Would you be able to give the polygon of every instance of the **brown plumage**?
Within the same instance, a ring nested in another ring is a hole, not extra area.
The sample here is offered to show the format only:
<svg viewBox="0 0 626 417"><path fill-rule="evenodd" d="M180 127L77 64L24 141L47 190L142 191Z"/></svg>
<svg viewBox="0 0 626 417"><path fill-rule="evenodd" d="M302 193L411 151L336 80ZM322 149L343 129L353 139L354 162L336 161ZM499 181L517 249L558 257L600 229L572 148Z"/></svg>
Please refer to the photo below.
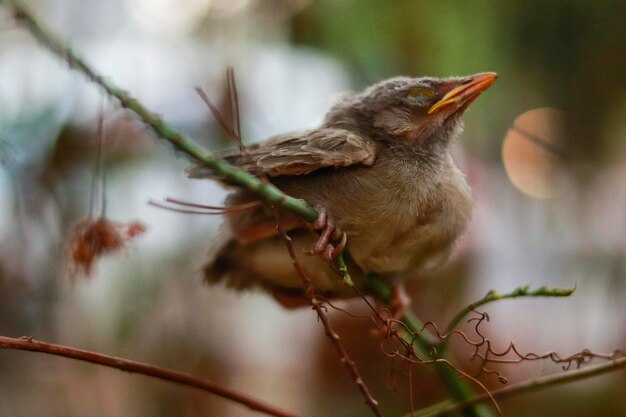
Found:
<svg viewBox="0 0 626 417"><path fill-rule="evenodd" d="M364 273L375 272L395 282L415 276L421 269L433 267L445 261L458 237L464 232L471 218L472 202L469 186L451 157L449 144L462 130L461 116L472 101L495 81L495 73L485 73L472 76L442 79L397 77L377 84L336 104L329 112L321 128L278 136L248 148L248 156L234 152L221 154L230 162L255 173L264 173L280 189L317 207L323 207L347 237L348 261L350 271L358 286ZM228 215L205 270L207 282L223 282L235 288L263 287L275 294L297 294L301 289L301 282L294 270L290 258L276 229L274 211L266 206ZM320 237L295 215L281 210L280 217L291 235L301 263L318 291L331 296L353 296L353 291L346 286L328 261L317 256L304 255ZM257 196L245 190L235 190L227 199L227 206L258 200ZM191 167L189 175L195 178L211 178L211 172L202 167Z"/></svg>

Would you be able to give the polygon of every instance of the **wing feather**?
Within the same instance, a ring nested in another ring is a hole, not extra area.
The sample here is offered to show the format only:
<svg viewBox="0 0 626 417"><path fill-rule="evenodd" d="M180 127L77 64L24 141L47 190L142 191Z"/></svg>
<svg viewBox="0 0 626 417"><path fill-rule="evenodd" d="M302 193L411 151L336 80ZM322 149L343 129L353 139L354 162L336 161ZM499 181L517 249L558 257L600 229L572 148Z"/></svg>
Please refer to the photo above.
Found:
<svg viewBox="0 0 626 417"><path fill-rule="evenodd" d="M365 138L347 130L330 128L324 128L275 136L264 142L247 148L247 156L243 156L237 151L222 152L217 154L231 163L252 172L262 172L270 176L295 175L303 175L327 167L344 167L358 164L368 166L374 163L376 156L376 143L372 140ZM193 178L205 178L214 176L210 169L196 164L187 170L187 175Z"/></svg>

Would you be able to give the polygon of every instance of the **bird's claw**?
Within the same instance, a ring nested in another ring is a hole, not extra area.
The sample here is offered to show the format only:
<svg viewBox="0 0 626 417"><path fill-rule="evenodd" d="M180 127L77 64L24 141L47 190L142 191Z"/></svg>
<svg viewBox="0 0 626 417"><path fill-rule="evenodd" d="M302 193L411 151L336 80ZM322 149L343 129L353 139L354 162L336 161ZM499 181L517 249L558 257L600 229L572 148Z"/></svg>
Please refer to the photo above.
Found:
<svg viewBox="0 0 626 417"><path fill-rule="evenodd" d="M316 255L328 260L332 260L336 258L341 254L345 247L347 242L347 235L343 232L340 229L331 216L329 216L327 210L323 207L317 206L315 207L319 214L317 219L312 225L313 230L321 230L320 236L311 249L306 253L309 255ZM340 243L335 246L330 243L331 239L339 238L340 235L341 237Z"/></svg>
<svg viewBox="0 0 626 417"><path fill-rule="evenodd" d="M347 243L347 235L344 233L342 233L342 237L340 243L335 246L329 243L326 246L324 250L321 254L322 258L329 260L333 260L339 256L343 251Z"/></svg>

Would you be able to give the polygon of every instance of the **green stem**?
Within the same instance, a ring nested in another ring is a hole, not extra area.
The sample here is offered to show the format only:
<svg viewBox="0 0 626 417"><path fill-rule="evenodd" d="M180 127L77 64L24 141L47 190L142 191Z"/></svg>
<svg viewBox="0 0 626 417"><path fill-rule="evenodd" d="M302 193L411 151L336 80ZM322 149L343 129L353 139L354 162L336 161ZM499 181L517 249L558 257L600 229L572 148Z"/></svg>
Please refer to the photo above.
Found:
<svg viewBox="0 0 626 417"><path fill-rule="evenodd" d="M430 333L422 329L422 323L412 312L407 311L401 320L411 332L416 333L420 332L418 337L415 338L411 335L403 335L404 339L415 344L421 354L427 355L434 360L445 360L449 362L447 355L442 351L436 349L435 337ZM466 380L462 380L458 372L446 363L439 362L433 365L436 373L440 378L455 402L461 402L466 401L475 395L474 391ZM462 414L467 417L484 417L493 415L490 411L482 407L471 407L463 410Z"/></svg>
<svg viewBox="0 0 626 417"><path fill-rule="evenodd" d="M452 319L444 332L448 333L454 330L465 316L477 308L488 303L500 300L522 297L565 297L569 296L575 291L575 287L566 289L557 288L541 287L531 292L528 285L523 287L519 287L509 293L499 294L494 290L489 291L483 298L469 305L462 310Z"/></svg>
<svg viewBox="0 0 626 417"><path fill-rule="evenodd" d="M447 360L445 354L436 350L437 340L431 333L423 329L423 323L412 312L407 310L401 320L412 334L404 333L401 334L404 339L416 347L419 354L434 360L440 359ZM442 362L438 362L433 365L436 372L443 382L454 401L458 403L466 401L475 396L474 392L466 381L461 379L459 374L449 365ZM368 289L377 297L385 302L389 302L391 298L391 288L386 282L372 274L370 274L366 277ZM494 415L489 410L482 407L469 407L462 412L465 417L485 417ZM419 335L414 338L414 334Z"/></svg>
<svg viewBox="0 0 626 417"><path fill-rule="evenodd" d="M344 257L343 252L337 257L337 259L339 266L339 271L343 278L345 283L349 286L351 287L355 287L355 285L349 273Z"/></svg>
<svg viewBox="0 0 626 417"><path fill-rule="evenodd" d="M37 20L33 16L22 4L19 0L6 0L13 6L15 18L24 25L36 39L53 53L63 59L70 67L86 76L89 80L103 88L108 95L117 99L121 105L137 114L141 120L152 128L157 135L170 143L176 148L209 167L222 177L225 182L243 187L257 194L270 204L283 207L297 214L309 222L313 222L318 218L318 213L304 201L286 195L273 185L261 180L217 157L203 148L186 135L169 127L159 115L150 111L126 91L120 88L90 67L84 60L79 57L50 30Z"/></svg>

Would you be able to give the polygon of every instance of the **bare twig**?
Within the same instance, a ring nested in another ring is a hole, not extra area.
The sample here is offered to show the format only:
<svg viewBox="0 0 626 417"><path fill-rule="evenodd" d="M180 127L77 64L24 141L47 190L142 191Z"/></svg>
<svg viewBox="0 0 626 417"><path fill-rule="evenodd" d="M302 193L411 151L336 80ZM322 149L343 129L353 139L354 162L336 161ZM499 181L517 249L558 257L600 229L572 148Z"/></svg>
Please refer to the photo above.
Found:
<svg viewBox="0 0 626 417"><path fill-rule="evenodd" d="M372 396L367 386L361 376L356 366L355 362L351 360L339 336L334 330L330 323L320 299L315 293L311 280L306 274L298 260L290 238L286 231L282 226L277 211L276 218L277 227L284 241L292 261L293 266L300 278L307 297L312 307L317 313L318 317L323 324L326 334L331 341L342 361L351 375L362 394L366 403L372 410L377 417L383 417L378 403Z"/></svg>
<svg viewBox="0 0 626 417"><path fill-rule="evenodd" d="M56 344L47 343L35 340L30 337L14 338L0 336L0 348L7 349L24 350L51 354L119 369L124 371L141 374L200 389L243 405L255 411L278 417L298 417L295 413L281 409L277 407L246 395L221 386L213 382L187 374L139 362Z"/></svg>

